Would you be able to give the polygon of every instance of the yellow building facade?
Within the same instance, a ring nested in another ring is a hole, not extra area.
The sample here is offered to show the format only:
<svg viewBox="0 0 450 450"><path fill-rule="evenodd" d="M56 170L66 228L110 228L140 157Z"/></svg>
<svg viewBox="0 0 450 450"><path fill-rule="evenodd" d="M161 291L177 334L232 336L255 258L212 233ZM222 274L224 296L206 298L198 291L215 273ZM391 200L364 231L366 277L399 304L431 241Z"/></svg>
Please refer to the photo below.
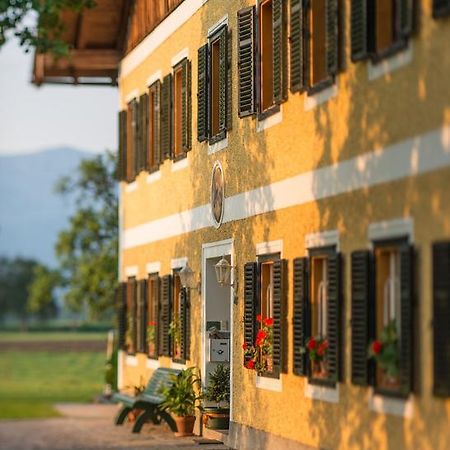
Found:
<svg viewBox="0 0 450 450"><path fill-rule="evenodd" d="M231 421L226 443L237 449L449 449L450 445L449 354L450 240L450 22L448 1L325 1L185 0L172 5L147 34L137 26L157 12L137 1L130 15L127 51L119 65L120 118L120 280L125 286L120 316L119 388L145 384L155 367L199 367L205 381L219 359L213 352L213 330L219 331L227 349L223 360L231 369ZM245 353L242 345L252 348L264 323L269 323L271 351L266 355ZM215 266L224 258L230 265L230 279L219 286ZM183 288L178 272L188 265L195 281L190 288ZM387 348L394 349L394 356L381 358ZM254 363L264 366L259 375L252 367Z"/></svg>

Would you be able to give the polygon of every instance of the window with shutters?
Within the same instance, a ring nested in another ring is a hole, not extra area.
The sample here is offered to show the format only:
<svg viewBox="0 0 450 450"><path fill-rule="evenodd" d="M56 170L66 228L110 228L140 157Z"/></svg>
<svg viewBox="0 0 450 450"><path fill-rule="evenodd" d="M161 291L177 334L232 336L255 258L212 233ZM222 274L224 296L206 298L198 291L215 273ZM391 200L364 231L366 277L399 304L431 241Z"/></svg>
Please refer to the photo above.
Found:
<svg viewBox="0 0 450 450"><path fill-rule="evenodd" d="M148 128L147 163L149 172L158 171L161 160L160 147L160 94L161 84L159 80L158 80L149 87L148 100Z"/></svg>
<svg viewBox="0 0 450 450"><path fill-rule="evenodd" d="M222 25L209 36L208 43L201 47L198 51L198 125L197 137L200 142L207 140L212 144L225 138L228 127L228 85L229 81L228 58L228 25Z"/></svg>
<svg viewBox="0 0 450 450"><path fill-rule="evenodd" d="M402 296L401 288L402 266L401 250L408 242L401 240L393 240L375 243L374 250L374 270L375 306L374 310L375 316L375 338L371 343L369 352L376 361L375 385L379 391L387 393L400 391L401 386L400 369L402 322ZM405 300L409 302L410 298Z"/></svg>
<svg viewBox="0 0 450 450"><path fill-rule="evenodd" d="M171 337L172 347L172 357L174 361L182 362L182 343L183 335L182 324L183 320L182 315L181 292L182 288L179 272L179 269L173 272L172 281L173 285L172 290L173 294L172 309L172 319L169 328L169 332Z"/></svg>
<svg viewBox="0 0 450 450"><path fill-rule="evenodd" d="M259 9L258 13L259 19L258 23L259 27L260 68L260 111L263 112L269 109L275 104L274 100L273 81L274 62L273 57L273 15L272 0L265 0L259 3Z"/></svg>
<svg viewBox="0 0 450 450"><path fill-rule="evenodd" d="M258 257L259 269L259 284L260 288L258 302L259 300L258 310L256 317L256 340L258 340L258 333L264 330L267 324L271 324L268 328L272 330L274 318L274 262L280 260L280 253L265 255ZM266 370L263 374L263 376L274 377L279 377L279 370L274 369L273 352L272 348L272 352L265 356ZM269 344L273 349L273 335L270 343Z"/></svg>
<svg viewBox="0 0 450 450"><path fill-rule="evenodd" d="M308 94L312 94L332 84L338 71L339 61L339 33L338 0L314 0L307 2L300 0L291 0L291 19L290 23L291 47L290 51L291 59L291 90L294 92L307 90Z"/></svg>
<svg viewBox="0 0 450 450"><path fill-rule="evenodd" d="M126 333L125 344L128 354L135 354L137 347L137 325L136 321L137 315L137 283L135 277L129 277L127 283L127 309L126 307L127 315Z"/></svg>
<svg viewBox="0 0 450 450"><path fill-rule="evenodd" d="M158 345L159 323L159 278L158 274L150 274L147 280L147 293L146 338L146 345L148 356L155 359L158 358Z"/></svg>
<svg viewBox="0 0 450 450"><path fill-rule="evenodd" d="M450 15L450 0L433 0L433 17L436 18L444 17Z"/></svg>
<svg viewBox="0 0 450 450"><path fill-rule="evenodd" d="M182 90L182 68L183 67L179 66L174 69L173 80L173 98L174 96L173 105L174 131L174 159L176 159L183 154L182 143L182 117L183 113Z"/></svg>
<svg viewBox="0 0 450 450"><path fill-rule="evenodd" d="M134 181L136 174L137 156L136 158L137 150L137 145L136 147L137 139L137 102L135 98L128 104L127 111L127 126L126 139L127 137L126 146L127 153L126 162L126 179L128 183Z"/></svg>
<svg viewBox="0 0 450 450"><path fill-rule="evenodd" d="M369 57L375 62L390 56L406 47L413 28L414 0L352 0L351 25L351 34L352 60L355 61Z"/></svg>

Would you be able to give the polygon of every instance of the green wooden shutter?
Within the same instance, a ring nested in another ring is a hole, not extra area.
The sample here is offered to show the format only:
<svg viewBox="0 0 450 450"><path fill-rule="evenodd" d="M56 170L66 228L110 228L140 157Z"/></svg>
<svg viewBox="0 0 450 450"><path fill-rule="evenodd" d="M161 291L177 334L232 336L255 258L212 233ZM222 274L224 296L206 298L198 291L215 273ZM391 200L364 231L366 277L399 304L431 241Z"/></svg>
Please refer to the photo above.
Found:
<svg viewBox="0 0 450 450"><path fill-rule="evenodd" d="M411 392L413 385L413 310L414 303L413 301L414 295L413 289L414 271L414 265L413 248L408 246L400 250L401 266L400 282L401 288L401 320L400 343L400 373L401 391L405 396Z"/></svg>
<svg viewBox="0 0 450 450"><path fill-rule="evenodd" d="M368 23L367 16L368 12L367 7L367 0L351 0L351 58L353 62L365 59L368 55L367 41L368 39Z"/></svg>
<svg viewBox="0 0 450 450"><path fill-rule="evenodd" d="M198 105L197 110L197 138L200 143L208 139L208 127L209 119L208 115L209 95L208 69L209 65L209 45L207 43L198 49L198 84L197 101Z"/></svg>
<svg viewBox="0 0 450 450"><path fill-rule="evenodd" d="M184 152L190 151L191 145L191 65L189 60L185 59L182 64L181 70L182 72L182 148Z"/></svg>
<svg viewBox="0 0 450 450"><path fill-rule="evenodd" d="M375 312L373 290L373 273L372 252L363 250L353 252L351 256L351 290L352 288L351 321L352 334L351 343L351 379L353 384L363 386L368 385L370 376L369 364L373 365L368 359L368 351L369 340L374 338Z"/></svg>
<svg viewBox="0 0 450 450"><path fill-rule="evenodd" d="M117 174L117 179L120 181L126 181L126 163L127 157L126 153L127 133L127 110L119 111L118 117L119 139L118 163Z"/></svg>
<svg viewBox="0 0 450 450"><path fill-rule="evenodd" d="M159 354L165 356L171 356L171 340L169 334L169 327L171 320L171 311L172 289L172 275L167 275L162 277L161 281L159 317Z"/></svg>
<svg viewBox="0 0 450 450"><path fill-rule="evenodd" d="M304 30L304 11L303 0L290 0L290 88L292 92L296 92L303 91L306 87L304 77L305 52L304 39L306 30Z"/></svg>
<svg viewBox="0 0 450 450"><path fill-rule="evenodd" d="M126 340L127 318L127 283L123 282L119 284L117 292L117 303L118 325L118 345L119 349L125 349Z"/></svg>
<svg viewBox="0 0 450 450"><path fill-rule="evenodd" d="M224 26L220 32L219 39L219 60L220 64L219 71L219 132L224 138L227 128L227 109L228 87L228 27Z"/></svg>
<svg viewBox="0 0 450 450"><path fill-rule="evenodd" d="M450 291L450 242L433 243L433 392L435 396L442 397L450 397Z"/></svg>
<svg viewBox="0 0 450 450"><path fill-rule="evenodd" d="M150 160L151 159L147 158L147 167L149 171L153 171L158 169L163 159L161 152L160 138L161 134L161 117L160 113L161 93L161 83L159 79L151 85L149 89L152 94L153 98L153 104L149 106L148 112L151 108L152 113L151 117L152 123L152 129L154 134L150 143L150 137L148 140L148 146L152 142L154 147L150 149L154 156L154 165L150 167ZM150 116L149 121L148 133L150 133ZM150 151L146 154L149 155Z"/></svg>
<svg viewBox="0 0 450 450"><path fill-rule="evenodd" d="M449 15L450 15L450 0L433 0L433 17L436 18L443 17Z"/></svg>
<svg viewBox="0 0 450 450"><path fill-rule="evenodd" d="M139 105L136 99L133 99L131 106L132 119L133 147L133 173L132 177L134 180L139 172L139 161L140 147L139 128L140 114Z"/></svg>
<svg viewBox="0 0 450 450"><path fill-rule="evenodd" d="M293 323L293 371L295 375L307 376L307 355L302 350L305 346L309 333L309 306L310 302L309 298L308 273L308 258L303 257L294 259L293 264L294 269L293 276L293 290L294 300Z"/></svg>
<svg viewBox="0 0 450 450"><path fill-rule="evenodd" d="M287 47L286 32L286 0L273 0L272 3L273 47L273 94L275 103L279 104L286 100L287 93L286 60Z"/></svg>
<svg viewBox="0 0 450 450"><path fill-rule="evenodd" d="M338 18L338 0L327 0L326 5L326 49L327 69L329 75L334 75L338 72L339 62L339 41Z"/></svg>
<svg viewBox="0 0 450 450"><path fill-rule="evenodd" d="M245 264L244 269L244 342L250 346L254 344L254 342L256 331L256 314L258 298L257 294L258 278L258 264L255 262L250 262ZM244 358L244 363L248 361Z"/></svg>
<svg viewBox="0 0 450 450"><path fill-rule="evenodd" d="M328 360L329 378L333 381L341 381L341 336L342 332L341 313L342 306L341 285L341 272L340 253L330 254L328 261L328 319L327 332L329 345L328 352Z"/></svg>
<svg viewBox="0 0 450 450"><path fill-rule="evenodd" d="M238 11L237 27L238 29L238 65L239 87L239 104L238 109L239 117L243 117L255 114L256 110L255 105L255 63L256 59L255 44L255 7L254 6Z"/></svg>
<svg viewBox="0 0 450 450"><path fill-rule="evenodd" d="M190 317L191 317L190 304L190 294L188 289L182 288L180 293L181 321L181 358L184 360L188 360L190 357L190 342L191 334L190 330L191 326L191 322Z"/></svg>
<svg viewBox="0 0 450 450"><path fill-rule="evenodd" d="M287 269L287 260L278 260L273 263L273 318L274 322L273 327L273 345L272 352L274 373L282 372L287 373L287 358L285 357L285 353L287 346L286 306L287 292L287 285L286 281Z"/></svg>
<svg viewBox="0 0 450 450"><path fill-rule="evenodd" d="M228 38L227 49L227 81L226 79L227 85L227 117L226 124L227 130L231 130L232 126L233 116L232 100L233 84L232 72L231 68L233 67L232 62L232 50L233 46L232 33L231 29L228 29L228 33L227 40Z"/></svg>
<svg viewBox="0 0 450 450"><path fill-rule="evenodd" d="M137 345L137 323L136 319L137 315L137 282L135 278L134 278L129 281L132 286L130 304L131 302L131 307L128 312L130 321L132 325L131 341L132 345L132 353L136 353Z"/></svg>
<svg viewBox="0 0 450 450"><path fill-rule="evenodd" d="M160 322L159 318L160 298L160 278L154 275L150 275L146 281L147 283L146 294L147 302L147 312L149 307L153 307L153 316L155 324L155 341L154 352L150 353L149 345L147 341L147 334L146 337L146 350L151 358L158 358L159 349L159 344ZM152 299L152 304L150 304L149 299L150 288L149 288L151 280L154 280L153 288L154 290L152 293L153 297ZM147 327L147 322L148 314L146 314L146 329Z"/></svg>
<svg viewBox="0 0 450 450"><path fill-rule="evenodd" d="M139 160L139 170L145 170L147 167L148 143L149 122L148 111L148 94L146 93L141 96L139 101L140 113L140 125L139 129L140 133L140 146L139 151L140 155Z"/></svg>
<svg viewBox="0 0 450 450"><path fill-rule="evenodd" d="M164 77L161 89L161 151L162 159L170 159L172 156L172 147L173 143L172 134L173 123L172 116L172 74L169 74Z"/></svg>
<svg viewBox="0 0 450 450"><path fill-rule="evenodd" d="M415 0L396 0L396 26L399 37L409 37L412 31L413 27L413 6Z"/></svg>

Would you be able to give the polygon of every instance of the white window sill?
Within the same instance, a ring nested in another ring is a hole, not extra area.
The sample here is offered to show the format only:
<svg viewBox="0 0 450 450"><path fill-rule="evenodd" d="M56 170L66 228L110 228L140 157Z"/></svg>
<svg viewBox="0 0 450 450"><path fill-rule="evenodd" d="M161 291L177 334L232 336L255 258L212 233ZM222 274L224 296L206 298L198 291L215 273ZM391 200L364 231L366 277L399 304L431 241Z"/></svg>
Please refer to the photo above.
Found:
<svg viewBox="0 0 450 450"><path fill-rule="evenodd" d="M412 43L410 42L407 48L395 54L390 57L375 64L369 61L368 66L368 80L371 81L391 73L398 69L407 65L413 60L413 52Z"/></svg>
<svg viewBox="0 0 450 450"><path fill-rule="evenodd" d="M213 154L224 149L228 147L228 137L225 138L211 145L208 145L208 155Z"/></svg>
<svg viewBox="0 0 450 450"><path fill-rule="evenodd" d="M282 392L282 382L280 377L279 379L273 378L259 376L256 376L256 387L260 389L273 391L276 392Z"/></svg>
<svg viewBox="0 0 450 450"><path fill-rule="evenodd" d="M146 367L150 369L157 369L160 367L160 363L158 359L154 359L148 358L147 360Z"/></svg>
<svg viewBox="0 0 450 450"><path fill-rule="evenodd" d="M149 184L153 183L161 179L161 172L159 169L158 171L151 173L147 176L146 182Z"/></svg>
<svg viewBox="0 0 450 450"><path fill-rule="evenodd" d="M136 356L127 355L125 360L125 364L128 366L133 367L137 367L138 365L138 360Z"/></svg>
<svg viewBox="0 0 450 450"><path fill-rule="evenodd" d="M413 400L411 396L407 399L403 399L391 398L383 396L378 394L374 394L373 389L371 389L369 393L369 398L368 405L370 410L375 412L392 415L405 418L412 418L414 413Z"/></svg>
<svg viewBox="0 0 450 450"><path fill-rule="evenodd" d="M173 162L172 164L171 171L174 172L184 169L188 167L188 161L187 156L182 159L176 162Z"/></svg>
<svg viewBox="0 0 450 450"><path fill-rule="evenodd" d="M125 276L128 277L137 277L138 273L138 266L136 265L134 266L126 266L125 269Z"/></svg>
<svg viewBox="0 0 450 450"><path fill-rule="evenodd" d="M306 380L305 388L304 393L305 397L330 403L339 403L339 384L334 388L324 386L320 386L311 384Z"/></svg>
<svg viewBox="0 0 450 450"><path fill-rule="evenodd" d="M146 264L146 273L148 274L159 273L161 270L161 263L158 261L154 262L150 262Z"/></svg>
<svg viewBox="0 0 450 450"><path fill-rule="evenodd" d="M336 230L331 230L327 231L309 234L305 235L305 248L309 249L312 248L322 247L335 245L339 252L339 232Z"/></svg>
<svg viewBox="0 0 450 450"><path fill-rule="evenodd" d="M130 183L127 183L125 187L125 192L128 193L135 191L137 188L137 183L138 182L134 181Z"/></svg>
<svg viewBox="0 0 450 450"><path fill-rule="evenodd" d="M187 368L186 364L177 363L172 361L171 360L170 368L179 370L183 370L187 369Z"/></svg>
<svg viewBox="0 0 450 450"><path fill-rule="evenodd" d="M282 106L280 106L280 111L262 120L257 120L256 130L257 132L261 132L270 128L282 122L283 117L282 112Z"/></svg>
<svg viewBox="0 0 450 450"><path fill-rule="evenodd" d="M309 111L337 96L338 92L338 87L336 83L310 96L306 96L304 102L304 110Z"/></svg>

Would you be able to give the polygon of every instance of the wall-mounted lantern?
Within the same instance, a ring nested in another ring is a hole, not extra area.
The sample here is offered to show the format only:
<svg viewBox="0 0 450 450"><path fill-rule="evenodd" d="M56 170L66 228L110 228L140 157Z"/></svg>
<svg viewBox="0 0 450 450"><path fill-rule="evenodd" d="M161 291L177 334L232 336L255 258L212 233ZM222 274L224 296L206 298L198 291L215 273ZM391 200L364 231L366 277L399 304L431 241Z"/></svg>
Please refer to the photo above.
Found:
<svg viewBox="0 0 450 450"><path fill-rule="evenodd" d="M189 289L190 290L195 289L200 295L201 291L201 285L200 281L196 281L196 278L195 273L190 267L187 261L186 264L179 272L180 281L183 288Z"/></svg>
<svg viewBox="0 0 450 450"><path fill-rule="evenodd" d="M234 296L234 300L236 304L237 298L237 280L236 273L234 273L234 279L233 283L230 282L231 274L232 270L236 271L236 268L229 263L227 259L223 256L219 262L215 264L215 268L216 278L219 285L223 287L225 286L229 286L233 288Z"/></svg>

